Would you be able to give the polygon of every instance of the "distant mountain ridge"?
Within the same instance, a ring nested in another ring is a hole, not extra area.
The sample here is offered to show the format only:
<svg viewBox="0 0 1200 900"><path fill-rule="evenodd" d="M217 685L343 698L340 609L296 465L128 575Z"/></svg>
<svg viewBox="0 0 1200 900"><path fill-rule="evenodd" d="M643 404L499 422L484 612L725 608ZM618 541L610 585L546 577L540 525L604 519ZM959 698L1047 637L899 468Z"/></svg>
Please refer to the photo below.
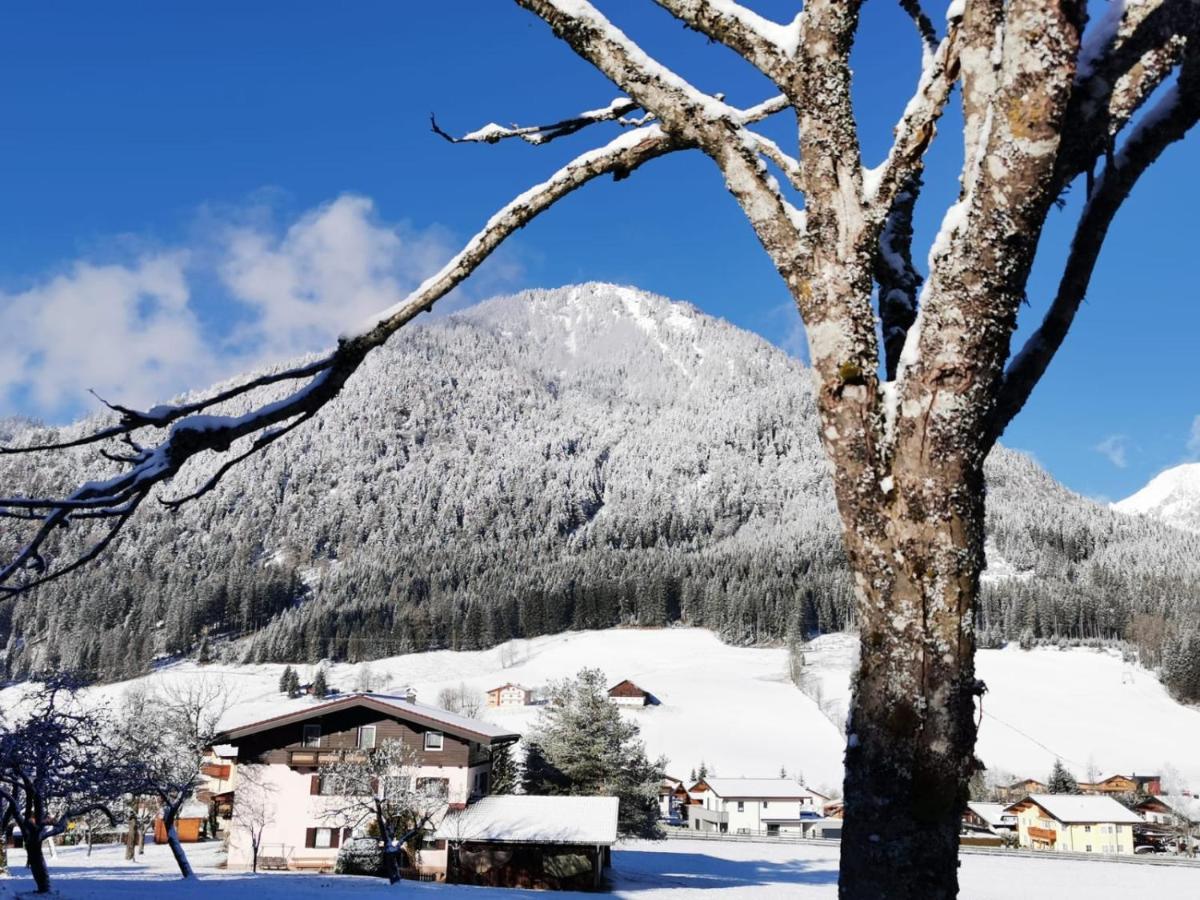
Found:
<svg viewBox="0 0 1200 900"><path fill-rule="evenodd" d="M1179 465L1159 473L1143 488L1129 497L1112 505L1113 509L1126 514L1148 516L1162 521L1177 528L1200 534L1200 462Z"/></svg>
<svg viewBox="0 0 1200 900"><path fill-rule="evenodd" d="M50 668L74 668L108 677L135 673L157 654L217 651L248 660L360 659L439 647L470 649L513 638L581 628L686 623L709 626L733 643L753 643L841 628L852 619L853 601L826 462L817 438L811 372L757 336L682 304L622 286L586 284L509 296L409 329L368 359L335 403L305 427L229 474L221 490L175 514L151 507L101 564L0 609L5 668L13 677ZM1174 621L1200 606L1200 539L1151 520L1124 516L1067 491L1025 456L1000 448L989 459L989 558L979 625L984 643L1022 636L1089 639L1122 637L1139 613ZM96 476L96 454L81 451L40 460L0 457L0 482L36 494ZM202 464L168 493L184 493L207 475ZM67 429L24 428L16 439L33 440ZM61 536L65 549L83 540L74 528Z"/></svg>

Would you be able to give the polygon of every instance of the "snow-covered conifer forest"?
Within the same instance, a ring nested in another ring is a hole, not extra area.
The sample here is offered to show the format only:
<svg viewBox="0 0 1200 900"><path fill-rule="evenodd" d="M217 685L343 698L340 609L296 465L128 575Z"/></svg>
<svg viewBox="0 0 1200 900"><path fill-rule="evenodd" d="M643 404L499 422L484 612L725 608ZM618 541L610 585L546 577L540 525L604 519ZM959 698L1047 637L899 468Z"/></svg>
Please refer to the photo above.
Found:
<svg viewBox="0 0 1200 900"><path fill-rule="evenodd" d="M705 624L733 643L770 642L851 625L852 596L825 458L818 443L811 383L800 363L754 335L680 304L620 286L589 284L504 298L406 330L376 354L316 422L231 470L207 503L145 509L115 547L92 566L0 607L5 675L73 669L107 678L135 675L161 654L209 652L251 661L361 660L430 648L480 648L515 637L620 625ZM998 447L989 459L988 555L979 625L984 646L1008 640L1128 640L1183 699L1200 699L1200 536L1121 514L1067 491L1025 455ZM35 496L59 492L95 472L95 450L87 447L63 454L0 457L0 480ZM0 425L6 441L46 441L57 430L11 420ZM174 495L197 488L211 472L198 467L175 480ZM80 548L88 534L78 522L58 539Z"/></svg>

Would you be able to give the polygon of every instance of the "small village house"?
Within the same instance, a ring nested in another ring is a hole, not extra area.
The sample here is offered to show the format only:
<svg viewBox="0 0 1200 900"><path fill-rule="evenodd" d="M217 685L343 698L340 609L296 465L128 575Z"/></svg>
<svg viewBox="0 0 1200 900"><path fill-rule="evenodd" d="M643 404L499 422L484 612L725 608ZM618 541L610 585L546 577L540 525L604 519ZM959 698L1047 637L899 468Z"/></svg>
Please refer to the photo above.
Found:
<svg viewBox="0 0 1200 900"><path fill-rule="evenodd" d="M463 809L449 812L436 831L435 840L448 846L446 880L452 883L536 889L595 890L603 886L603 871L610 864L611 848L617 839L618 801L617 797L504 795L487 797Z"/></svg>
<svg viewBox="0 0 1200 900"><path fill-rule="evenodd" d="M618 705L642 707L653 704L655 701L652 695L631 681L627 679L619 682L608 690L610 701Z"/></svg>
<svg viewBox="0 0 1200 900"><path fill-rule="evenodd" d="M670 776L665 776L660 784L659 791L659 816L663 819L683 818L684 814L683 809L689 803L689 794L682 781Z"/></svg>
<svg viewBox="0 0 1200 900"><path fill-rule="evenodd" d="M507 683L486 692L488 706L494 708L502 707L525 706L532 705L532 691L520 685Z"/></svg>
<svg viewBox="0 0 1200 900"><path fill-rule="evenodd" d="M1109 796L1073 794L1034 794L1007 807L1005 813L1016 815L1020 847L1046 851L1106 854L1132 854L1134 846L1133 827L1142 824L1142 818Z"/></svg>
<svg viewBox="0 0 1200 900"><path fill-rule="evenodd" d="M230 760L234 810L237 805L237 767L249 764L262 764L274 807L260 853L276 868L332 870L340 846L360 823L331 821L328 812L341 806L340 798L324 794L318 766L336 760L340 755L373 749L385 740L402 740L415 753L416 765L411 775L424 790L440 791L448 805L462 805L489 792L493 750L519 740L519 735L501 727L394 696L360 692L232 729L219 736L215 743L233 745L237 755ZM231 822L228 860L231 868L249 868L252 856L248 834ZM422 852L414 865L422 874L439 877L445 873L445 848L435 846Z"/></svg>
<svg viewBox="0 0 1200 900"><path fill-rule="evenodd" d="M971 801L967 805L963 815L964 824L972 827L984 829L999 835L1015 833L1017 829L1017 817L1015 813L1007 812L1007 804Z"/></svg>
<svg viewBox="0 0 1200 900"><path fill-rule="evenodd" d="M1018 801L1031 794L1040 794L1048 792L1048 785L1032 778L1026 778L997 788L997 794L1001 800L1010 803Z"/></svg>
<svg viewBox="0 0 1200 900"><path fill-rule="evenodd" d="M1121 795L1128 795L1139 794L1152 795L1161 793L1161 777L1157 775L1129 775L1115 774L1103 780L1093 783L1079 783L1080 792L1090 794Z"/></svg>
<svg viewBox="0 0 1200 900"><path fill-rule="evenodd" d="M1155 795L1145 799L1134 806L1134 811L1140 814L1147 823L1175 827L1186 825L1200 826L1200 798L1177 795Z"/></svg>
<svg viewBox="0 0 1200 900"><path fill-rule="evenodd" d="M809 837L840 837L841 821L824 817L823 808L828 798L789 779L706 778L702 783L701 802L688 807L689 827L696 831L751 835L779 836L788 834Z"/></svg>

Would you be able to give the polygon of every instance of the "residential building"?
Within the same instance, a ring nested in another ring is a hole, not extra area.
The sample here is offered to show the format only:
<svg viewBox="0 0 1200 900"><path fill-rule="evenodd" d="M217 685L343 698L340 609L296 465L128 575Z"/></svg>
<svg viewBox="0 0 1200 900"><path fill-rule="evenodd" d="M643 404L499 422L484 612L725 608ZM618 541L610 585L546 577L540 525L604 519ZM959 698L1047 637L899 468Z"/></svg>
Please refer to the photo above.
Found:
<svg viewBox="0 0 1200 900"><path fill-rule="evenodd" d="M643 707L654 702L653 696L631 681L627 679L618 683L608 690L608 695L612 703L624 706L632 706Z"/></svg>
<svg viewBox="0 0 1200 900"><path fill-rule="evenodd" d="M487 702L489 707L529 706L532 702L532 691L520 685L508 683L487 691Z"/></svg>
<svg viewBox="0 0 1200 900"><path fill-rule="evenodd" d="M611 848L617 839L618 797L504 795L486 797L464 809L450 811L436 830L434 839L447 847L446 881L453 883L537 889L591 890L601 886L604 868L609 864Z"/></svg>
<svg viewBox="0 0 1200 900"><path fill-rule="evenodd" d="M1161 777L1157 775L1142 775L1136 774L1129 775L1115 774L1101 781L1093 783L1079 783L1079 790L1083 793L1117 795L1127 795L1138 794L1153 795L1161 793Z"/></svg>
<svg viewBox="0 0 1200 900"><path fill-rule="evenodd" d="M1045 793L1049 790L1046 784L1031 778L1028 778L997 788L997 793L1001 799L1011 803L1018 801L1028 795Z"/></svg>
<svg viewBox="0 0 1200 900"><path fill-rule="evenodd" d="M659 816L664 819L681 818L684 814L683 809L689 802L689 794L682 781L667 775L660 784L659 793Z"/></svg>
<svg viewBox="0 0 1200 900"><path fill-rule="evenodd" d="M722 833L774 835L793 834L818 836L814 832L836 827L840 834L841 821L826 819L822 810L828 798L789 779L758 779L708 778L703 781L703 790L699 791L694 787L688 792L701 801L688 807L689 828L700 831L714 831Z"/></svg>
<svg viewBox="0 0 1200 900"><path fill-rule="evenodd" d="M1174 826L1189 825L1200 825L1200 798L1178 795L1154 795L1135 805L1133 810L1140 814L1146 822L1157 825Z"/></svg>
<svg viewBox="0 0 1200 900"><path fill-rule="evenodd" d="M1015 813L1007 812L1007 805L1002 803L993 803L972 801L968 803L963 815L964 824L989 831L997 834L1014 833L1017 829L1017 817Z"/></svg>
<svg viewBox="0 0 1200 900"><path fill-rule="evenodd" d="M1007 807L1005 812L1017 817L1019 846L1040 850L1104 854L1132 854L1134 845L1133 827L1144 822L1139 816L1109 796L1073 794L1033 794Z"/></svg>
<svg viewBox="0 0 1200 900"><path fill-rule="evenodd" d="M252 763L265 766L260 777L271 797L273 817L262 837L261 857L270 857L274 865L293 869L332 868L340 843L350 836L359 822L337 821L333 811L345 805L344 798L323 794L319 768L348 754L370 750L388 740L400 740L412 750L415 764L403 776L414 778L418 787L444 794L447 806L463 806L470 800L488 793L493 751L520 738L508 729L395 696L361 692L239 727L221 734L214 743L233 746L237 754L229 759L234 809L237 803L237 769ZM250 866L251 856L248 835L234 825L230 827L229 865L234 868ZM414 868L434 874L445 873L445 847L422 850L420 860L411 861Z"/></svg>

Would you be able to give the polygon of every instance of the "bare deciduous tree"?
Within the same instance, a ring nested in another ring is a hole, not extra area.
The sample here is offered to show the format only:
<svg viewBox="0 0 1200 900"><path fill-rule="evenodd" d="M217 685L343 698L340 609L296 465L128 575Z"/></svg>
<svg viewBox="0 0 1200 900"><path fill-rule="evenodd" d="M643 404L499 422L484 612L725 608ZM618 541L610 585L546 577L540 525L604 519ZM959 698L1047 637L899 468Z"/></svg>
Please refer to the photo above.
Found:
<svg viewBox="0 0 1200 900"><path fill-rule="evenodd" d="M86 707L76 699L76 685L59 678L38 687L25 701L16 721L0 727L0 803L4 816L18 826L37 893L49 893L50 881L43 850L44 843L65 832L71 822L98 812L111 824L117 823L113 809L136 781L137 764L129 760L110 742L114 729L106 710L99 707Z"/></svg>
<svg viewBox="0 0 1200 900"><path fill-rule="evenodd" d="M256 873L263 836L267 826L274 821L276 814L275 794L278 790L265 776L265 766L248 764L238 767L236 792L232 819L235 826L244 830L249 840L251 852L252 871Z"/></svg>
<svg viewBox="0 0 1200 900"><path fill-rule="evenodd" d="M201 766L218 730L218 725L231 703L229 688L222 681L203 678L161 687L151 691L137 690L126 693L121 710L121 736L125 752L141 763L140 793L155 797L171 851L183 878L191 878L194 874L178 836L176 824L181 809L194 795L199 783Z"/></svg>
<svg viewBox="0 0 1200 900"><path fill-rule="evenodd" d="M31 536L0 571L0 587L14 593L71 571L101 553L146 497L202 452L225 454L225 463L196 492L164 501L175 506L210 492L226 470L307 421L335 396L369 353L468 276L502 241L563 197L600 176L623 178L656 157L691 149L712 159L786 284L805 322L818 398L821 438L832 464L847 553L855 575L862 646L848 735L840 892L846 898L945 898L955 896L958 822L974 767L974 698L984 687L975 679L973 613L983 561L984 458L1049 366L1080 306L1110 224L1141 175L1200 117L1200 7L1195 0L1116 1L1085 33L1085 0L953 0L940 30L918 0L898 0L913 21L921 50L922 71L882 163L864 166L852 100L850 59L862 0L809 0L789 24L769 21L733 0L656 0L677 20L736 53L774 84L779 93L745 109L704 92L653 58L586 0L516 0L626 94L609 106L546 125L483 128L454 141L492 143L515 138L536 146L606 125L623 129L611 142L583 154L503 207L445 268L317 361L246 382L202 401L141 411L115 406L117 423L69 443L125 440L121 473L89 482L64 498L9 498L0 513L29 522ZM956 84L962 93L964 162L957 201L947 210L923 277L912 261L912 221L926 155ZM1057 197L1079 180L1087 191L1063 272L1040 326L1019 351L1010 346L1044 222ZM59 525L90 518L107 527L80 557L59 560L51 554ZM297 383L291 394L234 416L212 414L212 408L264 386ZM751 126L781 112L795 118L797 152L792 154Z"/></svg>
<svg viewBox="0 0 1200 900"><path fill-rule="evenodd" d="M483 698L479 692L470 688L461 681L457 686L443 688L438 694L437 705L446 710L470 718L477 718L482 714L484 707Z"/></svg>
<svg viewBox="0 0 1200 900"><path fill-rule="evenodd" d="M444 781L434 778L418 778L419 756L415 750L399 740L385 740L373 749L343 752L336 761L320 766L321 793L328 797L325 809L325 819L354 829L371 822L383 846L384 867L390 882L395 883L401 879L402 861L406 849L448 808Z"/></svg>

